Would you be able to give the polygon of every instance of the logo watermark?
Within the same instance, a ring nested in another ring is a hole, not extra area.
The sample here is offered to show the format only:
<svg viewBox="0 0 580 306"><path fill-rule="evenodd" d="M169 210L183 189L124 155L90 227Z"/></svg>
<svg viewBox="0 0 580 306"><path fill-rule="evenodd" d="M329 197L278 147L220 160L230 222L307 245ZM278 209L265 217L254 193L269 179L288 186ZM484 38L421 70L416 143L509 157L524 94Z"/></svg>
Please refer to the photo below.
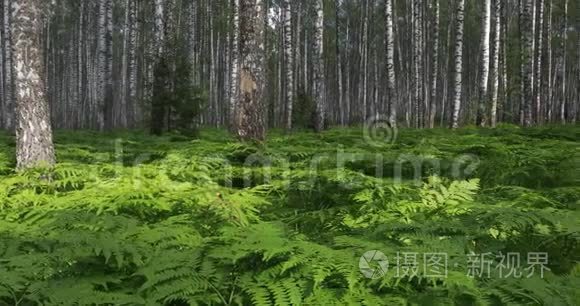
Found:
<svg viewBox="0 0 580 306"><path fill-rule="evenodd" d="M370 250L361 256L359 262L359 268L364 277L370 279L378 279L384 277L388 274L395 278L413 278L417 277L430 278L447 278L449 273L449 254L442 253L397 252L390 262L389 257L379 250ZM518 279L525 278L530 278L537 275L544 279L545 271L550 271L549 265L549 255L545 252L530 252L526 254L526 265L521 262L522 254L510 252L495 254L491 253L473 254L465 254L465 264L453 263L454 272L463 267L466 276L479 279L497 277L501 279L514 278Z"/></svg>
<svg viewBox="0 0 580 306"><path fill-rule="evenodd" d="M378 115L365 121L363 135L365 142L370 145L375 147L379 147L388 144L393 144L397 139L398 135L398 131L396 126L390 122L389 117Z"/></svg>
<svg viewBox="0 0 580 306"><path fill-rule="evenodd" d="M378 279L384 277L388 271L389 267L388 257L383 253L376 250L366 252L360 259L359 262L359 268L361 272L366 278L373 279Z"/></svg>

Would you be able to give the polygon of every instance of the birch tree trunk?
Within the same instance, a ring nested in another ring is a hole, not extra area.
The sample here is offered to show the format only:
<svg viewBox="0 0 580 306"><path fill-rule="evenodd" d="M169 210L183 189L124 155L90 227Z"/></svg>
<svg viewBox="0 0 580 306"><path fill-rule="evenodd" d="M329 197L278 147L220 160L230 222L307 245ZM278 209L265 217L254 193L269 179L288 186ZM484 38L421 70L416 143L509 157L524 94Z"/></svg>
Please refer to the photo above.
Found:
<svg viewBox="0 0 580 306"><path fill-rule="evenodd" d="M433 0L433 14L432 33L433 37L432 52L432 63L431 86L430 100L429 119L429 123L428 121L429 128L434 128L435 122L435 118L437 110L437 96L438 84L439 62L439 48L440 26L440 9L439 0Z"/></svg>
<svg viewBox="0 0 580 306"><path fill-rule="evenodd" d="M240 91L239 100L236 109L236 133L239 138L243 140L264 140L265 136L265 129L262 105L263 105L264 59L264 25L264 4L262 0L240 0L240 83L239 87Z"/></svg>
<svg viewBox="0 0 580 306"><path fill-rule="evenodd" d="M166 58L166 34L165 9L165 0L154 0L154 46L155 50L152 58L150 62L151 67L150 86L152 93L152 104L150 113L151 121L151 133L155 135L161 135L164 129L167 112L165 105L165 101L160 101L160 96L167 95L171 90L170 75L172 67Z"/></svg>
<svg viewBox="0 0 580 306"><path fill-rule="evenodd" d="M454 94L453 103L452 125L453 130L459 127L459 117L461 106L462 95L463 59L464 24L465 0L457 0L456 5L455 43L454 66Z"/></svg>
<svg viewBox="0 0 580 306"><path fill-rule="evenodd" d="M361 49L361 74L362 88L360 92L360 99L362 102L362 120L364 121L368 119L368 54L368 49L369 16L369 0L365 0L363 5L364 9L363 18L362 32Z"/></svg>
<svg viewBox="0 0 580 306"><path fill-rule="evenodd" d="M488 84L489 78L490 52L490 40L491 18L491 0L484 0L483 5L482 28L481 35L480 50L481 54L480 59L480 66L479 93L479 104L477 116L477 125L484 127L487 123Z"/></svg>
<svg viewBox="0 0 580 306"><path fill-rule="evenodd" d="M394 44L395 40L393 28L393 0L385 0L385 17L386 27L385 31L386 37L385 36L386 44L386 54L387 92L389 111L389 121L393 129L397 124L397 93L396 72L394 58Z"/></svg>
<svg viewBox="0 0 580 306"><path fill-rule="evenodd" d="M577 93L575 105L573 110L572 119L571 117L572 124L576 124L578 113L580 110L580 31L578 32L577 41L577 68L576 89Z"/></svg>
<svg viewBox="0 0 580 306"><path fill-rule="evenodd" d="M422 4L422 0L414 0L413 12L414 20L413 40L414 58L413 88L413 125L416 129L420 127L421 116L420 111L420 106L422 102L423 84L423 64L422 66L423 58L422 52L423 46L423 35L422 30L423 26L422 15L421 11L423 6Z"/></svg>
<svg viewBox="0 0 580 306"><path fill-rule="evenodd" d="M127 127L127 117L126 112L128 97L128 58L130 34L130 20L131 0L125 0L125 18L123 28L123 40L122 63L121 76L120 103L121 111L118 115L119 117L118 119L121 126L125 128ZM124 117L122 113L125 113Z"/></svg>
<svg viewBox="0 0 580 306"><path fill-rule="evenodd" d="M113 92L112 69L112 0L100 0L99 4L98 43L99 82L98 99L98 127L101 131L113 128Z"/></svg>
<svg viewBox="0 0 580 306"><path fill-rule="evenodd" d="M522 80L523 84L522 88L523 90L524 124L527 128L532 125L532 110L533 88L533 67L534 63L533 58L533 35L532 31L533 27L532 21L533 11L533 0L522 0L523 8L521 36L522 34L522 56L523 76Z"/></svg>
<svg viewBox="0 0 580 306"><path fill-rule="evenodd" d="M14 87L13 77L12 50L11 15L10 11L11 11L12 0L3 0L4 9L3 14L3 18L4 22L3 25L4 59L4 89L3 87L4 94L3 98L4 102L4 110L6 111L4 117L4 127L9 130L13 129L15 124L14 103L14 97L13 93Z"/></svg>
<svg viewBox="0 0 580 306"><path fill-rule="evenodd" d="M499 61L501 46L501 24L502 0L494 0L493 10L494 20L494 32L492 52L493 55L491 63L491 81L490 114L490 123L491 127L495 128L497 124L497 110L498 106L499 84Z"/></svg>
<svg viewBox="0 0 580 306"><path fill-rule="evenodd" d="M231 80L229 112L230 116L230 127L234 127L234 115L236 111L236 105L239 99L239 83L240 85L239 76L239 50L240 28L239 12L240 6L240 0L233 0L232 3L232 31L231 62Z"/></svg>
<svg viewBox="0 0 580 306"><path fill-rule="evenodd" d="M284 8L284 56L285 78L286 107L286 128L289 132L292 128L294 90L293 56L292 21L292 13L290 0L284 0L283 4Z"/></svg>
<svg viewBox="0 0 580 306"><path fill-rule="evenodd" d="M336 55L336 64L337 82L339 113L339 121L341 126L345 126L346 122L346 108L344 104L343 72L342 56L341 47L340 22L339 15L341 4L341 0L335 0L335 11L336 33L335 41Z"/></svg>
<svg viewBox="0 0 580 306"><path fill-rule="evenodd" d="M567 69L567 46L568 24L568 0L564 0L564 18L562 32L561 60L560 58L561 66L561 76L560 76L562 87L561 86L560 109L560 120L562 124L566 124L566 111L567 93L566 89Z"/></svg>
<svg viewBox="0 0 580 306"><path fill-rule="evenodd" d="M4 16L3 14L4 10L4 6L3 2L0 2L0 129L6 129L5 121L6 113L6 105L4 91L5 84L4 79L4 73L5 69L4 62L4 50L6 49L4 43L4 28L3 30Z"/></svg>
<svg viewBox="0 0 580 306"><path fill-rule="evenodd" d="M314 24L314 41L312 59L313 67L314 89L314 98L316 106L315 122L314 124L316 132L320 132L325 128L326 107L324 99L324 62L323 55L324 21L323 0L315 0L315 9L316 16Z"/></svg>
<svg viewBox="0 0 580 306"><path fill-rule="evenodd" d="M547 11L547 19L545 33L546 37L545 38L546 49L547 73L545 79L544 85L545 91L546 104L545 109L543 113L546 117L546 121L552 123L553 96L552 90L553 86L553 62L552 39L552 16L553 4L552 0L548 0L546 7Z"/></svg>
<svg viewBox="0 0 580 306"><path fill-rule="evenodd" d="M535 51L535 59L534 63L535 65L534 69L535 75L534 80L534 95L533 99L534 105L534 109L533 113L537 124L541 124L543 121L543 117L541 113L542 92L542 70L543 42L544 34L543 36L544 24L544 0L536 0L537 4L536 41L537 41Z"/></svg>
<svg viewBox="0 0 580 306"><path fill-rule="evenodd" d="M50 114L44 88L44 78L41 74L42 70L42 50L40 43L42 13L40 9L40 0L14 0L12 4L12 35L14 43L12 47L15 65L16 113L17 117L16 138L17 142L16 149L17 169L24 169L37 166L52 166L56 161L52 137L52 130L50 122Z"/></svg>
<svg viewBox="0 0 580 306"><path fill-rule="evenodd" d="M508 55L508 13L509 2L503 0L499 0L503 2L502 3L500 22L501 28L501 36L500 43L502 56L501 57L501 71L502 95L502 104L498 103L498 107L497 120L498 122L502 120L501 114L503 113L507 105L511 104L511 98L510 85L508 81L508 67L507 69Z"/></svg>
<svg viewBox="0 0 580 306"><path fill-rule="evenodd" d="M137 76L138 72L137 61L137 43L138 31L137 6L136 0L130 0L129 30L130 34L129 33L128 56L128 87L127 110L126 109L128 126L132 128L135 127L135 123L137 118Z"/></svg>

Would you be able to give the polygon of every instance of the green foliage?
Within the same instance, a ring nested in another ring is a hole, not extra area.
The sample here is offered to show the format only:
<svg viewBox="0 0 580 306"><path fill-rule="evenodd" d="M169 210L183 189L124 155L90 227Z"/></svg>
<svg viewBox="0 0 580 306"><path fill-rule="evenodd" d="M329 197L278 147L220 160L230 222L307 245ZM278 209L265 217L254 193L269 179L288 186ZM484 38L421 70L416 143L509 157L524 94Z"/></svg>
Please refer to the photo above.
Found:
<svg viewBox="0 0 580 306"><path fill-rule="evenodd" d="M191 64L185 50L184 42L178 41L168 44L167 48L176 49L161 58L155 67L154 74L155 80L151 102L151 133L160 136L164 131L166 127L173 131L176 131L185 136L197 136L197 126L195 121L207 103L207 93L201 88L193 85L192 72ZM175 50L182 51L177 53Z"/></svg>
<svg viewBox="0 0 580 306"><path fill-rule="evenodd" d="M51 170L37 169L15 174L12 137L0 133L0 304L5 305L577 305L579 301L580 260L580 193L578 182L578 128L521 129L504 125L496 130L423 131L403 130L394 144L368 146L359 130L331 130L321 134L272 135L265 144L238 144L220 130L202 130L200 138L192 141L171 136L150 137L134 131L104 136L92 132L56 133L59 166ZM524 266L527 252L546 252L551 260L543 277L502 278L494 268L489 277L468 277L468 254L520 252ZM424 274L396 276L394 256L404 253L446 253L449 261L447 277L428 277ZM378 279L366 279L359 269L360 256L371 250L379 250L389 257L391 270ZM440 161L439 167L424 167L417 172L412 163L397 164L402 155L424 161ZM401 168L401 178L395 176L397 165Z"/></svg>
<svg viewBox="0 0 580 306"><path fill-rule="evenodd" d="M312 98L304 93L300 93L296 98L293 114L293 126L304 128L313 128L315 111L315 104Z"/></svg>

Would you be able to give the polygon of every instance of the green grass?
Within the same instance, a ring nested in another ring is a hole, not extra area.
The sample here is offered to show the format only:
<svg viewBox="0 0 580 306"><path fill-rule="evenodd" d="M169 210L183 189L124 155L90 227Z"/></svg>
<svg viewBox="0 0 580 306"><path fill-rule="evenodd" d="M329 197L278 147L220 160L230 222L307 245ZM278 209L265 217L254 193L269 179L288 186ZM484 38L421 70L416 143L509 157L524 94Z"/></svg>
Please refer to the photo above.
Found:
<svg viewBox="0 0 580 306"><path fill-rule="evenodd" d="M286 136L282 131L272 131L265 143L238 143L223 130L203 130L198 140L175 135L153 137L137 132L117 132L104 135L94 132L56 132L55 140L59 164L56 168L14 173L14 139L7 134L0 134L0 305L362 305L580 305L580 158L580 127L558 127L523 129L506 125L493 130L470 128L458 130L400 130L394 142L363 136L362 128L334 129L319 135L305 131ZM500 257L485 257L492 261L489 275L470 277L470 254L504 254L521 253L521 264L511 272L528 274L527 254L531 252L546 254L550 257L543 278L537 272L530 277L500 277ZM373 280L365 277L358 266L362 255L375 249L387 255L391 267L386 274ZM424 275L424 254L445 253L447 257L447 275ZM403 253L417 254L418 274L403 274ZM400 257L397 276L397 253Z"/></svg>

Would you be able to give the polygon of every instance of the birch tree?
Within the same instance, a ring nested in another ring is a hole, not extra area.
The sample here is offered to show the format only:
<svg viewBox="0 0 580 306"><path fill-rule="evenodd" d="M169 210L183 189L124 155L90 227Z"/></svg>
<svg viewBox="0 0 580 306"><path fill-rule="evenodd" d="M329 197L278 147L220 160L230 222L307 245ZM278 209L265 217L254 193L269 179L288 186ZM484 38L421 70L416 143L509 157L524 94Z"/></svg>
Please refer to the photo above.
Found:
<svg viewBox="0 0 580 306"><path fill-rule="evenodd" d="M360 63L361 85L361 89L359 92L360 100L362 103L362 119L363 121L368 119L368 68L368 48L369 16L369 0L364 0L363 6L364 10L362 21L362 38L360 41L361 59ZM317 25L316 25L318 30L318 23ZM324 40L323 36L321 39ZM324 13L322 10L322 14Z"/></svg>
<svg viewBox="0 0 580 306"><path fill-rule="evenodd" d="M566 89L567 83L567 47L568 25L568 0L564 0L564 12L562 30L562 36L560 64L561 95L560 96L560 113L559 111L560 118L560 122L565 125L566 121L566 111L567 93Z"/></svg>
<svg viewBox="0 0 580 306"><path fill-rule="evenodd" d="M315 0L315 4L314 9L316 16L314 24L314 35L313 39L314 41L312 55L314 87L314 98L316 106L315 122L314 124L316 132L320 132L325 128L326 107L324 99L324 61L323 56L324 40L324 19L323 0Z"/></svg>
<svg viewBox="0 0 580 306"><path fill-rule="evenodd" d="M483 11L481 31L480 52L480 68L479 91L479 104L477 116L477 124L484 127L487 123L488 86L489 78L490 52L490 40L491 18L491 0L483 0Z"/></svg>
<svg viewBox="0 0 580 306"><path fill-rule="evenodd" d="M264 4L262 0L240 0L240 83L239 87L240 91L238 103L236 107L236 133L239 138L243 140L263 140L265 137L265 128L262 107L263 103L264 61Z"/></svg>
<svg viewBox="0 0 580 306"><path fill-rule="evenodd" d="M4 79L4 73L5 69L4 64L4 49L6 49L4 46L4 35L3 22L4 18L3 14L4 8L3 9L4 4L0 1L0 129L5 129L6 127L5 119L6 115L6 105L4 91L5 84Z"/></svg>
<svg viewBox="0 0 580 306"><path fill-rule="evenodd" d="M497 114L499 90L499 76L500 74L499 63L501 44L501 24L502 0L494 0L493 8L494 24L493 33L494 31L492 51L493 56L491 62L491 80L490 111L489 109L490 117L490 123L491 127L496 127L497 123Z"/></svg>
<svg viewBox="0 0 580 306"><path fill-rule="evenodd" d="M4 79L3 98L4 112L4 128L11 130L14 126L14 115L13 108L14 110L13 79L12 48L11 47L12 43L11 22L11 15L10 10L13 0L3 0L3 43L4 47L3 50L4 54L3 58L4 62L4 71L3 75Z"/></svg>
<svg viewBox="0 0 580 306"><path fill-rule="evenodd" d="M337 81L339 113L339 121L341 126L345 126L346 122L346 108L347 108L344 104L344 95L343 72L343 61L341 49L341 37L340 33L341 31L339 14L340 15L341 4L341 0L334 0L335 10L336 35L335 40L336 62Z"/></svg>
<svg viewBox="0 0 580 306"><path fill-rule="evenodd" d="M462 87L463 83L462 79L463 75L463 51L464 29L465 0L457 0L456 5L455 41L454 66L454 89L453 106L452 121L451 125L453 129L459 128L459 116L461 107L462 93Z"/></svg>
<svg viewBox="0 0 580 306"><path fill-rule="evenodd" d="M552 92L553 84L553 65L552 34L551 36L552 28L552 20L553 0L547 0L546 9L546 14L547 18L546 23L546 28L544 32L546 36L544 40L546 45L546 57L547 73L545 79L544 77L543 86L541 86L545 88L545 95L546 103L545 110L543 113L546 117L547 122L552 122L553 96Z"/></svg>
<svg viewBox="0 0 580 306"><path fill-rule="evenodd" d="M433 37L432 46L432 56L431 89L430 97L429 101L430 103L428 124L429 128L434 128L435 123L435 119L437 108L436 109L437 103L438 77L439 69L439 52L440 20L440 9L439 0L433 0L432 5L433 16L432 27L432 33Z"/></svg>
<svg viewBox="0 0 580 306"><path fill-rule="evenodd" d="M40 7L40 0L13 0L12 5L12 18L13 22L11 27L13 40L12 50L14 55L16 112L17 125L16 130L16 151L17 169L24 169L37 166L52 166L56 161L52 137L52 132L48 104L45 93L44 77L40 74L43 70L42 63L42 49L40 45L41 27L41 21L42 13Z"/></svg>
<svg viewBox="0 0 580 306"><path fill-rule="evenodd" d="M239 49L240 29L239 18L240 0L232 0L232 35L231 58L231 80L229 113L230 115L230 127L233 127L234 120L233 120L236 109L236 105L239 99Z"/></svg>
<svg viewBox="0 0 580 306"><path fill-rule="evenodd" d="M578 113L580 110L580 31L578 31L577 42L577 61L576 90L577 94L576 99L575 106L573 110L572 120L572 124L575 124L577 120Z"/></svg>
<svg viewBox="0 0 580 306"><path fill-rule="evenodd" d="M541 113L541 103L542 97L541 92L542 88L541 88L543 76L542 71L543 42L544 34L543 36L544 24L544 0L537 0L536 35L536 43L534 65L534 71L535 75L534 80L534 89L533 98L534 108L533 115L534 113L535 122L539 124L543 121L543 117Z"/></svg>
<svg viewBox="0 0 580 306"><path fill-rule="evenodd" d="M420 128L420 106L422 102L423 84L423 41L423 26L422 13L423 5L422 7L423 0L414 0L413 11L413 54L414 58L413 89L413 106L412 104L413 127Z"/></svg>
<svg viewBox="0 0 580 306"><path fill-rule="evenodd" d="M294 79L293 62L292 27L292 13L290 0L284 0L283 4L284 20L284 56L285 78L285 88L284 92L286 93L286 128L288 131L292 129L292 123L294 92Z"/></svg>
<svg viewBox="0 0 580 306"><path fill-rule="evenodd" d="M394 58L394 44L395 40L393 26L393 0L385 0L385 20L386 26L385 30L386 52L387 93L388 97L389 113L389 121L392 127L396 127L397 123L397 91L396 72Z"/></svg>
<svg viewBox="0 0 580 306"><path fill-rule="evenodd" d="M533 88L533 32L532 34L533 27L532 23L533 9L533 0L522 0L523 9L521 22L522 22L521 32L522 38L522 86L523 106L524 114L523 121L524 125L528 127L532 125L532 110Z"/></svg>
<svg viewBox="0 0 580 306"><path fill-rule="evenodd" d="M99 0L98 43L98 64L99 78L98 93L99 97L98 110L98 126L100 131L111 129L113 126L113 91L112 68L113 55L112 36L113 27L112 22L112 0Z"/></svg>
<svg viewBox="0 0 580 306"><path fill-rule="evenodd" d="M128 29L129 33L128 50L127 54L128 58L128 89L127 108L126 112L128 117L127 122L129 127L135 127L135 123L137 116L137 79L138 75L137 58L137 46L138 30L137 7L137 0L129 0L130 5L129 10L129 25Z"/></svg>

